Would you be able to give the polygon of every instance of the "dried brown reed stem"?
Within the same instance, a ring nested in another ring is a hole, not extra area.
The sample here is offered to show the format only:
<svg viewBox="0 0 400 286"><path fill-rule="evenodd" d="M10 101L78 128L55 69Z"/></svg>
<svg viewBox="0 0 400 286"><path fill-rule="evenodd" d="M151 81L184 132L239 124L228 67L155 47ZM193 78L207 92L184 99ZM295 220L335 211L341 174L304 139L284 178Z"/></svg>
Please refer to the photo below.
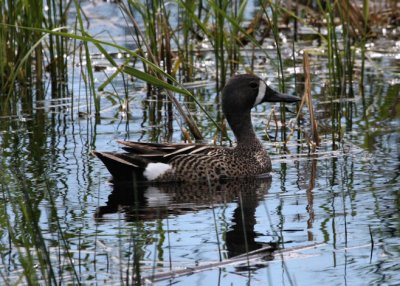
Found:
<svg viewBox="0 0 400 286"><path fill-rule="evenodd" d="M342 0L337 2L340 10L342 11L343 19L345 22L349 24L350 30L353 37L361 37L363 34L365 28L369 29L369 27L364 27L367 20L367 19L364 18L362 11L355 3L352 3L348 0Z"/></svg>
<svg viewBox="0 0 400 286"><path fill-rule="evenodd" d="M190 134L186 128L182 127L181 126L181 131L184 138L184 141L190 144L193 143L191 139L191 138Z"/></svg>
<svg viewBox="0 0 400 286"><path fill-rule="evenodd" d="M311 142L308 142L315 146L320 146L320 141L318 131L318 123L315 117L312 101L311 90L311 84L310 65L308 52L305 49L303 56L303 65L305 82L304 84L305 88L304 89L304 93L297 113L296 120L299 118L301 110L305 103L306 103L309 111L311 124ZM294 131L293 129L287 138L286 143L291 137Z"/></svg>
<svg viewBox="0 0 400 286"><path fill-rule="evenodd" d="M275 110L275 108L273 107L270 113L268 121L267 121L265 129L265 133L269 140L270 140L270 136L268 134L267 130L269 129L270 125L270 124L273 118L275 125L275 138L277 138L278 122Z"/></svg>
<svg viewBox="0 0 400 286"><path fill-rule="evenodd" d="M305 51L303 57L303 63L305 82L305 88L304 93L301 104L301 107L305 101L306 103L309 111L311 124L311 137L313 142L316 146L320 146L320 141L318 133L318 125L317 121L315 117L312 101L311 90L311 82L310 67L309 56L307 51Z"/></svg>
<svg viewBox="0 0 400 286"><path fill-rule="evenodd" d="M269 36L271 29L270 23L267 22L265 18L263 18L264 11L262 9L258 11L257 11L256 15L246 28L245 27L246 34L242 35L239 35L236 40L237 45L241 46L242 47L250 43L251 41L249 38L249 36L256 38L256 33L260 33L259 37L258 41L261 45L265 38Z"/></svg>

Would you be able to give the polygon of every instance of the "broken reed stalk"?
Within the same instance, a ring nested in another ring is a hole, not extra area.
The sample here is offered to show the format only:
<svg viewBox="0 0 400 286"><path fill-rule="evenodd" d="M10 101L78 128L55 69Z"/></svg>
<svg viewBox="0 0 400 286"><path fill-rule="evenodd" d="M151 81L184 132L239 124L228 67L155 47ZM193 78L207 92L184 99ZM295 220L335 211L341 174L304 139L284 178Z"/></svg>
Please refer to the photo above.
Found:
<svg viewBox="0 0 400 286"><path fill-rule="evenodd" d="M305 88L304 89L304 93L298 109L298 112L296 116L297 121L300 115L300 111L306 102L309 112L310 116L311 128L311 141L312 145L316 146L320 146L320 141L318 131L318 125L317 121L315 117L312 103L311 88L311 82L310 67L308 51L304 50L303 59L303 65L305 82L304 83ZM285 142L287 143L291 137L294 132L294 128L287 138Z"/></svg>
<svg viewBox="0 0 400 286"><path fill-rule="evenodd" d="M273 106L272 109L268 118L268 120L265 127L265 134L268 138L269 141L271 141L271 139L267 131L268 131L269 127L271 122L273 118L274 119L275 127L275 139L277 138L277 134L278 126L277 118L276 116L275 109Z"/></svg>
<svg viewBox="0 0 400 286"><path fill-rule="evenodd" d="M181 131L184 138L184 141L189 143L189 144L193 143L191 139L190 133L189 133L187 129L183 127L181 127Z"/></svg>
<svg viewBox="0 0 400 286"><path fill-rule="evenodd" d="M311 82L310 67L309 56L307 51L304 51L303 59L303 63L305 82L305 86L304 93L301 104L302 106L304 101L306 102L309 111L311 124L311 134L312 142L316 145L314 146L318 146L320 145L320 141L318 133L318 125L317 121L315 117L312 101L311 90Z"/></svg>

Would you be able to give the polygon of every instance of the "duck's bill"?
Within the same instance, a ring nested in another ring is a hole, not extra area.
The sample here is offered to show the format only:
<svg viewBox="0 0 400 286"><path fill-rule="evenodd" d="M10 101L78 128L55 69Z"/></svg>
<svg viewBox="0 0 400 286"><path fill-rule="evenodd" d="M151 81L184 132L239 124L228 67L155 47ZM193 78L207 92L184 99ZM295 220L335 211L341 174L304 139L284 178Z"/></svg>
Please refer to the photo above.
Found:
<svg viewBox="0 0 400 286"><path fill-rule="evenodd" d="M268 90L266 91L264 99L265 102L285 102L290 103L297 102L301 100L299 97L283 94L274 90L270 89L272 88L267 87Z"/></svg>

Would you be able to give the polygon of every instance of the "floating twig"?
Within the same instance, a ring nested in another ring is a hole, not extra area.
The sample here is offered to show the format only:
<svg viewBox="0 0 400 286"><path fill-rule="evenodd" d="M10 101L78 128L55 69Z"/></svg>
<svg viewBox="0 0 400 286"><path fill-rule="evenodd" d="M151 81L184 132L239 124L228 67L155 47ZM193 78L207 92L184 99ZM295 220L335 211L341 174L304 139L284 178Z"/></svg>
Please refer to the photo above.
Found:
<svg viewBox="0 0 400 286"><path fill-rule="evenodd" d="M196 273L205 271L210 270L215 268L219 268L237 264L248 263L255 260L264 259L268 256L275 254L291 253L291 252L310 249L325 245L325 243L316 243L310 245L294 247L293 248L283 249L275 252L275 247L268 245L259 249L231 258L222 261L206 263L204 264L166 272L145 277L142 280L143 283L153 283L162 281L167 279L176 278L189 275Z"/></svg>

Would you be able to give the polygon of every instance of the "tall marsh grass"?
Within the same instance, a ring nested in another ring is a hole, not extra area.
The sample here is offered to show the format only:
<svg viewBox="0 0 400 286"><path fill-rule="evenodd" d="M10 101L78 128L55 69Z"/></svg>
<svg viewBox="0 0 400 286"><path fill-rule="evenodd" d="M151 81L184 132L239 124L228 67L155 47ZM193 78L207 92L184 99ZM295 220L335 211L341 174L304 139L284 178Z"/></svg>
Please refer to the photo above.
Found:
<svg viewBox="0 0 400 286"><path fill-rule="evenodd" d="M305 3L288 3L266 0L261 2L220 0L212 1L134 1L130 0L118 2L129 32L138 49L133 52L112 42L100 42L86 32L86 19L78 1L54 1L48 0L44 2L4 1L1 6L0 55L1 112L16 113L18 101L24 106L32 106L46 98L45 82L49 83L51 99L68 95L68 59L73 58L75 63L81 63L81 79L86 88L86 113L99 116L101 109L101 98L97 91L106 89L116 77L128 75L147 82L148 92L154 91L159 101L167 100L168 114L173 114L173 109L177 109L194 138L201 139L202 135L187 108L176 97L174 93L186 94L186 100L192 100L208 115L193 95L179 84L186 82L192 82L201 75L216 82L217 91L221 90L227 78L237 72L251 71L254 67L254 54L249 53L248 49L262 51L279 74L279 84L281 91L286 91L286 87L282 53L281 27L311 26L326 27L327 35L317 34L325 44L332 89L330 93L337 94L336 98L351 95L354 71L355 47L360 46L362 51L362 61L364 61L364 48L367 38L372 35L370 0L363 1L361 11L355 3L344 0L335 2L317 0ZM93 43L116 70L104 83L96 83L88 43ZM263 42L268 34L263 32L263 25L267 25L275 44L276 55L268 54L263 46ZM105 47L111 46L128 55L124 62L117 62ZM199 67L198 62L211 55L215 65L206 72ZM73 8L76 12L76 19L68 19L68 13ZM285 124L285 105L280 108L281 120ZM341 124L336 119L341 115L334 112L332 124ZM117 100L123 105L130 100L125 93L125 98ZM165 88L166 93L161 93L153 87ZM362 87L364 64L361 71L361 87ZM250 4L254 4L254 11L249 11ZM69 94L72 102L75 94ZM387 5L396 5L388 0ZM214 122L218 129L221 123ZM336 29L341 24L342 31ZM337 126L335 132L341 129ZM313 17L309 19L307 13Z"/></svg>
<svg viewBox="0 0 400 286"><path fill-rule="evenodd" d="M146 82L148 94L155 97L158 109L166 102L168 122L174 121L173 110L177 110L184 123L182 130L185 138L203 139L202 134L193 115L185 105L184 101L193 101L214 123L221 134L227 135L222 120L214 121L193 93L182 84L203 79L214 82L219 92L228 77L237 72L251 72L255 69L256 51L268 57L273 68L262 66L266 74L272 69L278 70L279 88L283 91L289 90L288 76L285 69L284 44L280 35L282 28L300 26L312 27L323 48L314 53L307 51L304 57L304 68L306 75L306 102L312 116L312 134L310 141L319 144L318 117L313 113L310 87L313 81L312 65L318 56L328 58L329 81L326 85L331 101L331 129L333 141L341 139L343 117L351 123L353 112L353 103L350 99L354 96L353 83L357 80L363 96L366 43L383 20L371 6L373 1L364 0L359 7L352 1L275 1L263 0L258 7L256 2L219 0L201 1L191 0L119 1L120 7L129 30L129 35L136 42L137 50L131 50L119 44L99 40L87 31L86 19L78 1L10 1L0 1L0 116L33 114L35 109L45 101L65 97L74 100L74 93L68 93L72 63L81 67L81 81L85 88L86 112L99 120L103 102L99 94L111 86L117 77L131 77ZM60 248L65 253L64 268L52 264L55 260L50 255L49 246L40 226L40 214L35 204L29 179L16 171L16 178L6 171L8 167L0 155L0 189L2 196L0 220L3 234L7 231L8 247L17 247L18 265L24 269L17 281L33 285L44 281L48 284L61 284L55 272L61 270L66 271L73 281L79 282L74 263L69 253L68 239L56 222L61 242ZM113 69L102 83L95 82L95 69L91 60L89 45L93 45ZM386 12L387 22L396 21L398 6L396 1L387 0L378 2L389 8L390 13ZM47 182L43 196L51 204L49 208L56 213L52 195L52 189ZM268 53L264 43L270 30L277 53ZM203 70L197 64L209 56L214 64L211 68ZM108 50L109 46L126 56L118 61ZM280 109L281 122L285 123L286 108L283 104ZM68 13L73 8L76 12L76 19L70 19ZM119 99L120 105L129 101L128 94ZM362 60L361 71L355 68L356 59ZM295 66L303 64L300 58L289 63ZM297 46L294 40L292 55L296 54ZM263 24L268 27L260 35ZM249 11L250 4L255 4L254 9ZM129 85L131 81L124 80L124 85ZM280 138L286 139L285 131ZM186 126L192 134L187 135ZM361 55L355 53L360 48Z"/></svg>
<svg viewBox="0 0 400 286"><path fill-rule="evenodd" d="M65 26L67 21L67 13L71 2L46 0L48 1L2 1L0 7L1 11L0 18L0 96L1 103L0 108L1 113L9 111L15 111L17 102L22 101L24 108L31 110L35 101L41 101L45 99L45 89L44 82L47 71L51 84L51 95L53 99L65 94L68 78L66 58L67 39L56 35L50 35L44 40L44 33L25 29L25 27L50 29Z"/></svg>

